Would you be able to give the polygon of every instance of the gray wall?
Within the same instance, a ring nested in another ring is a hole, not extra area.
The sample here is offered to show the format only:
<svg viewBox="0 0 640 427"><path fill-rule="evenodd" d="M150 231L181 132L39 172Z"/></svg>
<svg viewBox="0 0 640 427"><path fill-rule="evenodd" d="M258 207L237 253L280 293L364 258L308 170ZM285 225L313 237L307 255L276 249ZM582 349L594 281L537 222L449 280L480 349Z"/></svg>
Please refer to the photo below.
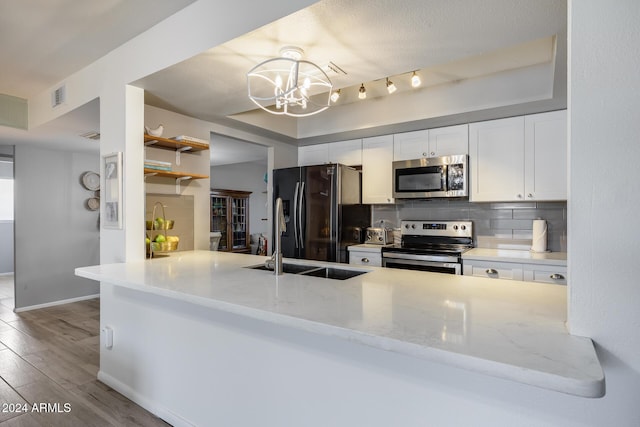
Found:
<svg viewBox="0 0 640 427"><path fill-rule="evenodd" d="M267 233L269 221L262 220L267 217L267 185L264 181L264 176L267 172L267 164L259 162L248 162L233 164L212 166L210 169L210 176L211 188L235 190L251 191L250 200L250 233Z"/></svg>
<svg viewBox="0 0 640 427"><path fill-rule="evenodd" d="M94 194L82 186L80 178L85 171L99 171L99 155L49 150L21 145L15 147L15 281L16 285L15 302L16 309L96 294L100 291L98 283L74 276L75 267L99 264L99 245L98 212L85 209L85 200Z"/></svg>
<svg viewBox="0 0 640 427"><path fill-rule="evenodd" d="M393 227L399 226L400 220L472 220L474 224L474 238L477 246L479 238L486 237L511 240L520 242L532 240L532 220L538 218L547 220L548 226L548 249L552 251L561 251L566 252L567 226L567 202L556 202L494 203L472 203L465 201L444 199L427 201L421 200L400 202L394 205L374 205L372 215L373 223L379 225L382 219L384 224Z"/></svg>

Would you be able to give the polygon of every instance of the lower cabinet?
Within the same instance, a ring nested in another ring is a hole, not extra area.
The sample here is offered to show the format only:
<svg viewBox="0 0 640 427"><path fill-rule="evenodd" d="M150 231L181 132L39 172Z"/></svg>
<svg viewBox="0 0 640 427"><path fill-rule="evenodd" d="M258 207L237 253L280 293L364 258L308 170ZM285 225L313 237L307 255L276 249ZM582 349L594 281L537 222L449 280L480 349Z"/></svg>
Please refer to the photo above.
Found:
<svg viewBox="0 0 640 427"><path fill-rule="evenodd" d="M567 268L563 266L543 264L517 263L505 262L497 262L486 260L463 260L463 275L481 277L522 281L526 281L564 285L567 285Z"/></svg>

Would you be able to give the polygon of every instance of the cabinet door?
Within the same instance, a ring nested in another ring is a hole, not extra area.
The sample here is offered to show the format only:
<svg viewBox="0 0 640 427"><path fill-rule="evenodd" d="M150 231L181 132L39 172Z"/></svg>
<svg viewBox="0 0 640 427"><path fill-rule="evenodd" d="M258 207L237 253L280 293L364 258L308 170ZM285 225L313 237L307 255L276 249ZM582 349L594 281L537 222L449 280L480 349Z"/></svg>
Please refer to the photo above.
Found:
<svg viewBox="0 0 640 427"><path fill-rule="evenodd" d="M329 163L329 144L316 144L318 145L303 146L298 148L298 166L320 165L322 164Z"/></svg>
<svg viewBox="0 0 640 427"><path fill-rule="evenodd" d="M469 199L473 202L508 201L524 201L524 116L516 117L470 124L469 130L470 180L471 194Z"/></svg>
<svg viewBox="0 0 640 427"><path fill-rule="evenodd" d="M362 166L362 200L364 204L385 204L394 202L392 195L393 175L392 177L393 141L393 135L386 135L377 137L367 138L363 139Z"/></svg>
<svg viewBox="0 0 640 427"><path fill-rule="evenodd" d="M351 166L362 165L362 139L357 139L355 140L339 141L328 144L328 154L329 162L334 163L339 163Z"/></svg>
<svg viewBox="0 0 640 427"><path fill-rule="evenodd" d="M429 130L419 130L421 131L406 132L393 135L393 161L417 159L424 157L429 157Z"/></svg>
<svg viewBox="0 0 640 427"><path fill-rule="evenodd" d="M525 116L525 192L527 200L567 200L567 121L566 110Z"/></svg>
<svg viewBox="0 0 640 427"><path fill-rule="evenodd" d="M464 124L465 125L452 126L440 128L430 129L428 138L429 144L429 157L437 157L453 155L468 154L468 125Z"/></svg>

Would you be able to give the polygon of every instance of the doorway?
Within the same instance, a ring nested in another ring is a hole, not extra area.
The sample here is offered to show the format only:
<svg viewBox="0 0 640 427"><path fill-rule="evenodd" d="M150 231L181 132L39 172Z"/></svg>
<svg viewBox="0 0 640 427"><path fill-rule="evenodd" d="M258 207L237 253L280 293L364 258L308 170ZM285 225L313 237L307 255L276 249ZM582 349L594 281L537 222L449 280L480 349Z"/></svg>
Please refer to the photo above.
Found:
<svg viewBox="0 0 640 427"><path fill-rule="evenodd" d="M14 199L13 146L0 146L0 307L13 310L15 297L14 262Z"/></svg>

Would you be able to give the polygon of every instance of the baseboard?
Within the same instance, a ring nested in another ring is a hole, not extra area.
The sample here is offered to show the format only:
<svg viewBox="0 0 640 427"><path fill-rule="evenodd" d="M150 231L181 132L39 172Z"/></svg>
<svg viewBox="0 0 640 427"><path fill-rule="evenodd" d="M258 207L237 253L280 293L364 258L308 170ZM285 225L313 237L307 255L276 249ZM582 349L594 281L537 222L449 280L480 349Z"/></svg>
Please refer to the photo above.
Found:
<svg viewBox="0 0 640 427"><path fill-rule="evenodd" d="M14 312L23 312L32 310L39 309L71 303L76 302L92 299L99 298L99 293L90 295L51 302L47 303L18 308L14 308Z"/></svg>
<svg viewBox="0 0 640 427"><path fill-rule="evenodd" d="M98 373L97 378L102 382L153 414L175 427L195 427L195 425L169 410L140 394L128 385L114 378L101 370Z"/></svg>
<svg viewBox="0 0 640 427"><path fill-rule="evenodd" d="M15 275L14 274L14 272L2 272L4 273L0 273L0 277L3 276Z"/></svg>

